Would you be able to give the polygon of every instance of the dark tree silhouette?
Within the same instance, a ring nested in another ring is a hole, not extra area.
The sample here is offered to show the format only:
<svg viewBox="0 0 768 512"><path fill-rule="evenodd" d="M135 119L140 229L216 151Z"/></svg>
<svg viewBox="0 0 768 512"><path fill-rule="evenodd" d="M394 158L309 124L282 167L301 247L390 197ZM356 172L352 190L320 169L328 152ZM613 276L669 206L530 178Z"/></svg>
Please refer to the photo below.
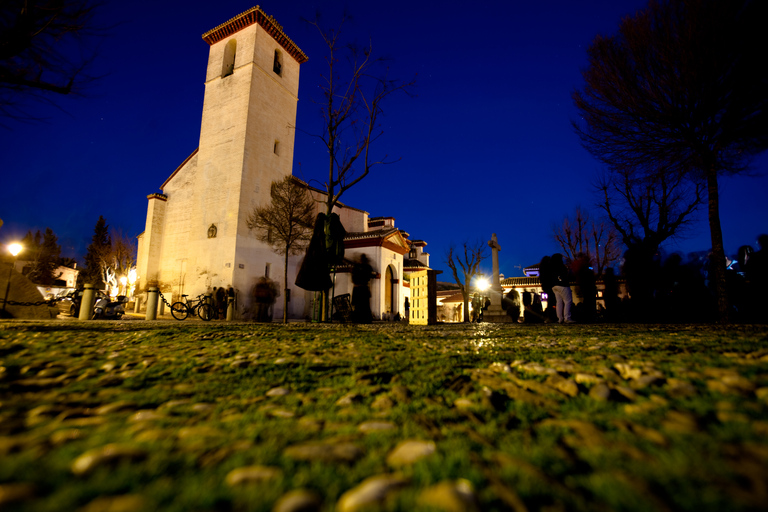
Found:
<svg viewBox="0 0 768 512"><path fill-rule="evenodd" d="M613 263L619 259L620 251L619 237L617 232L611 225L604 221L591 218L590 213L577 206L573 217L566 216L561 225L553 227L553 236L560 245L569 260L575 261L580 253L585 254L597 275L602 275L604 269L609 267Z"/></svg>
<svg viewBox="0 0 768 512"><path fill-rule="evenodd" d="M323 132L315 135L327 149L329 157L328 180L324 185L327 195L325 212L328 219L342 194L366 177L374 166L394 162L385 155L380 159L372 155L372 145L384 133L378 123L383 113L383 103L392 95L399 92L409 93L415 82L407 82L390 78L383 59L374 57L372 45L361 48L351 44L344 44L342 40L343 26L347 19L345 15L337 29L324 29L317 18L309 23L317 28L328 50L326 58L328 68L319 87L324 97L319 102L323 125Z"/></svg>
<svg viewBox="0 0 768 512"><path fill-rule="evenodd" d="M272 200L270 204L257 207L250 213L247 219L247 224L250 229L255 231L258 239L272 247L275 252L285 257L284 268L283 323L287 323L288 281L288 256L299 254L305 249L311 238L315 215L316 206L309 194L306 186L291 176L287 176L282 180L271 184L271 196Z"/></svg>
<svg viewBox="0 0 768 512"><path fill-rule="evenodd" d="M104 262L107 260L112 249L112 244L108 226L103 216L100 216L95 226L91 244L88 246L85 258L85 267L78 275L78 286L85 284L93 284L96 289L101 289L105 287L104 270Z"/></svg>
<svg viewBox="0 0 768 512"><path fill-rule="evenodd" d="M768 3L749 0L692 0L652 1L646 9L622 20L618 34L608 37L598 36L589 48L589 67L584 71L585 87L572 95L584 122L573 123L585 148L615 172L627 172L638 178L682 174L693 181L701 180L706 183L712 250L711 267L713 271L721 320L726 321L728 306L725 290L725 260L719 214L718 180L720 176L745 171L755 155L768 147L768 122L766 108L768 85L768 68L754 58L767 43L765 25Z"/></svg>
<svg viewBox="0 0 768 512"><path fill-rule="evenodd" d="M462 293L464 305L463 309L464 313L464 322L470 322L469 311L469 299L471 288L471 279L478 274L479 265L487 256L487 243L480 241L473 243L465 241L460 249L457 249L455 245L451 244L448 249L445 256L445 262L451 270L454 278Z"/></svg>
<svg viewBox="0 0 768 512"><path fill-rule="evenodd" d="M22 100L31 98L50 102L50 94L68 95L93 78L87 75L87 70L93 59L93 45L88 44L96 33L92 26L92 18L97 2L90 0L4 0L0 5L0 115L5 117L26 118Z"/></svg>
<svg viewBox="0 0 768 512"><path fill-rule="evenodd" d="M56 270L59 265L61 246L57 244L57 238L51 228L46 228L45 233L41 235L40 231L37 231L34 237L29 231L22 241L26 258L29 262L28 270L25 274L33 283L44 286L51 286L54 282L61 274L57 274Z"/></svg>

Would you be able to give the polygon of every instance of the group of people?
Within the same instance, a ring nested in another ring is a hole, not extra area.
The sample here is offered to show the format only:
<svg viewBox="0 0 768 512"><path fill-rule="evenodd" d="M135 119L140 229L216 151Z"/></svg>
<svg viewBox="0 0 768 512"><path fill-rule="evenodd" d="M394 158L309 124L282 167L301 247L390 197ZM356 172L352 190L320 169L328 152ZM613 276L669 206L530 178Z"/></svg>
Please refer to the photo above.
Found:
<svg viewBox="0 0 768 512"><path fill-rule="evenodd" d="M235 296L235 290L231 286L227 289L223 287L214 287L211 294L212 307L213 307L215 313L215 317L222 320L226 318L226 315L228 303L228 298L232 296L233 300Z"/></svg>
<svg viewBox="0 0 768 512"><path fill-rule="evenodd" d="M768 235L762 234L757 237L758 250L756 251L749 245L739 247L736 260L729 260L726 275L729 295L738 320L751 322L756 321L765 321L766 311L768 307L768 297L765 292L768 287Z"/></svg>
<svg viewBox="0 0 768 512"><path fill-rule="evenodd" d="M539 277L542 288L542 292L546 295L548 305L547 310L551 309L553 302L553 297L555 300L555 312L558 323L563 324L571 324L576 322L572 319L573 298L570 283L570 272L564 261L563 254L556 253L551 256L544 256L539 265Z"/></svg>

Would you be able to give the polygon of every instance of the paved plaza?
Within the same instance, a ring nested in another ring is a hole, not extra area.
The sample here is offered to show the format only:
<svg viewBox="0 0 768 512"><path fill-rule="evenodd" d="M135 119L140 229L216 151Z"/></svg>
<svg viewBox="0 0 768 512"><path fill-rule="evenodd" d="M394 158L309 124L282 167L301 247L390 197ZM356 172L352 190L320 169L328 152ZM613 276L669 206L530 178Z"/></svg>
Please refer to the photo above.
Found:
<svg viewBox="0 0 768 512"><path fill-rule="evenodd" d="M0 508L4 511L166 511L433 510L437 511L536 510L760 510L768 501L768 328L764 326L658 325L578 325L572 326L467 324L418 327L384 322L371 325L211 323L126 320L121 322L9 321L0 322Z"/></svg>

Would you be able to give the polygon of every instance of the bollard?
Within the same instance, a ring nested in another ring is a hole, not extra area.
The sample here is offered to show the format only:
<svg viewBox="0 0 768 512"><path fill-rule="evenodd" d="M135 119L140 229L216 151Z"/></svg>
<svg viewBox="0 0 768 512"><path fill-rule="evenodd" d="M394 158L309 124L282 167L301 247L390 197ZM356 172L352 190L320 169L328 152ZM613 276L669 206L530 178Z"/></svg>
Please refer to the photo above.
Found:
<svg viewBox="0 0 768 512"><path fill-rule="evenodd" d="M78 320L87 320L91 319L93 315L93 311L95 294L94 285L90 284L85 284L83 294L81 300L79 313Z"/></svg>
<svg viewBox="0 0 768 512"><path fill-rule="evenodd" d="M234 301L234 297L229 296L231 297L228 297L228 303L226 316L226 320L228 321L232 321L234 317L234 308L235 310Z"/></svg>
<svg viewBox="0 0 768 512"><path fill-rule="evenodd" d="M158 287L149 287L147 294L147 300L145 320L156 320L157 313L158 297Z"/></svg>
<svg viewBox="0 0 768 512"><path fill-rule="evenodd" d="M165 314L165 310L164 312L165 306L165 302L163 301L159 301L158 299L159 307L159 315L162 316ZM159 294L159 289L158 292Z"/></svg>
<svg viewBox="0 0 768 512"><path fill-rule="evenodd" d="M141 297L140 295L136 295L134 299L134 313L137 313L137 315L140 311L140 307Z"/></svg>

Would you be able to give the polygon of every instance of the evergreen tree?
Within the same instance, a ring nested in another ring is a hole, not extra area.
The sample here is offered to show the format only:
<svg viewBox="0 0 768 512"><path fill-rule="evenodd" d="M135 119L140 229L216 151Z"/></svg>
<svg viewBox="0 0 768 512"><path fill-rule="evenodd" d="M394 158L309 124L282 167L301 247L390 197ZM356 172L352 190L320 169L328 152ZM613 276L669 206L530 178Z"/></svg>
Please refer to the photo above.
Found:
<svg viewBox="0 0 768 512"><path fill-rule="evenodd" d="M86 283L94 285L96 289L102 289L105 284L103 276L104 262L111 249L111 238L109 234L109 228L103 216L100 216L95 226L91 244L88 246L85 258L85 266L78 276L78 287Z"/></svg>
<svg viewBox="0 0 768 512"><path fill-rule="evenodd" d="M25 273L30 280L34 283L45 286L50 286L59 276L56 272L61 251L61 246L57 244L57 238L51 228L46 228L44 236L38 230L34 236L29 231L22 241L22 244L25 248L25 256L28 262L25 268Z"/></svg>

